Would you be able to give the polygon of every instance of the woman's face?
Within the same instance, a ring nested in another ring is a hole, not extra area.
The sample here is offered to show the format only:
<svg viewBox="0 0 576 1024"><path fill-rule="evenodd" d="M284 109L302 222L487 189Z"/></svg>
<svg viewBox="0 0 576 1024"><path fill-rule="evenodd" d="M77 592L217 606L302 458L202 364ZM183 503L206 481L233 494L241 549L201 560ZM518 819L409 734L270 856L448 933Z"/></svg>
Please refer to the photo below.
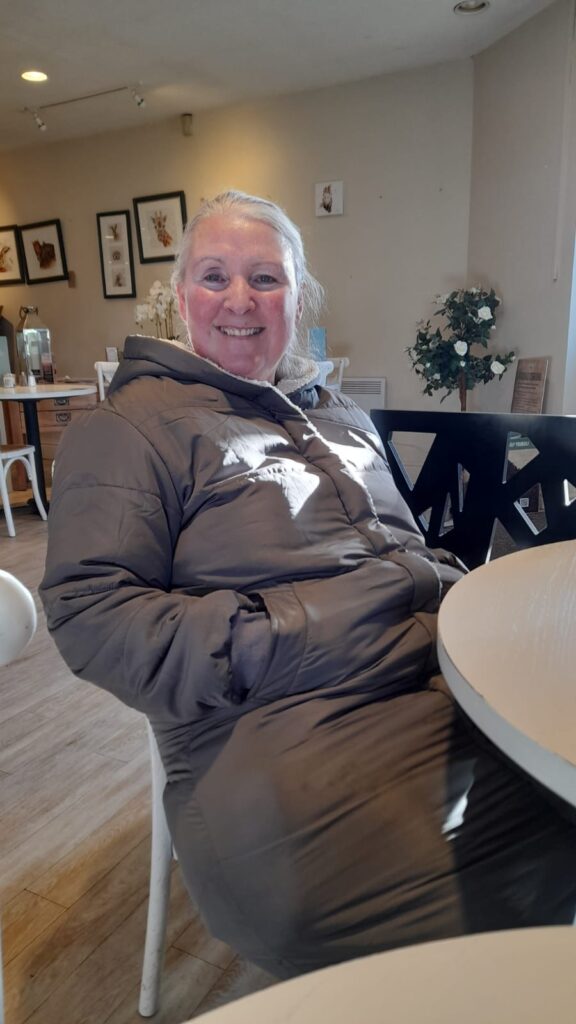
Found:
<svg viewBox="0 0 576 1024"><path fill-rule="evenodd" d="M195 230L183 281L177 288L180 314L187 326L194 351L232 373L246 378L274 382L276 368L294 335L296 322L301 312L291 252L279 234L268 224L236 214L214 214L199 223Z"/></svg>

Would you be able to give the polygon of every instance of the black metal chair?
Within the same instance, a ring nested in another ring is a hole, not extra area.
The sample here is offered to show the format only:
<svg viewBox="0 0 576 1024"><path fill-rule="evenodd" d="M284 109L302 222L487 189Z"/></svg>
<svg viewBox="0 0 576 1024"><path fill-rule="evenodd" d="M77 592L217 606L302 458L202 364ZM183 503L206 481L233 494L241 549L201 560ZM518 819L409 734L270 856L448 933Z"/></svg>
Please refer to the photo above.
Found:
<svg viewBox="0 0 576 1024"><path fill-rule="evenodd" d="M576 538L576 418L571 416L444 412L434 411L374 410L371 415L383 442L395 482L424 533L428 546L448 548L472 568L489 560L493 553L493 540L500 523L513 547L519 549L541 544ZM433 435L432 443L416 478L413 482L397 448L402 432ZM520 468L514 466L509 454L525 445L532 460ZM530 510L530 504L537 494L539 511Z"/></svg>

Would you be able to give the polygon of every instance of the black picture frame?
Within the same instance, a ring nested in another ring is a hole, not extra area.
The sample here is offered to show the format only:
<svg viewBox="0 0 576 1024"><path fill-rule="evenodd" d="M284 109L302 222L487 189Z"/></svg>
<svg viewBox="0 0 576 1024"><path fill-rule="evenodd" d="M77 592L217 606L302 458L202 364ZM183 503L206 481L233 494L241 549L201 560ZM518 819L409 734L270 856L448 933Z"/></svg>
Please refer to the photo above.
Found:
<svg viewBox="0 0 576 1024"><path fill-rule="evenodd" d="M47 283L67 280L69 275L67 265L60 218L18 226L27 284Z"/></svg>
<svg viewBox="0 0 576 1024"><path fill-rule="evenodd" d="M102 283L104 298L109 299L134 298L136 293L130 217L130 210L121 210L96 213Z"/></svg>
<svg viewBox="0 0 576 1024"><path fill-rule="evenodd" d="M25 276L20 237L17 225L0 226L0 286L7 286L20 284L25 282Z"/></svg>
<svg viewBox="0 0 576 1024"><path fill-rule="evenodd" d="M187 216L185 195L182 190L166 193L133 198L134 212L139 253L140 263L167 262L175 260L186 223Z"/></svg>

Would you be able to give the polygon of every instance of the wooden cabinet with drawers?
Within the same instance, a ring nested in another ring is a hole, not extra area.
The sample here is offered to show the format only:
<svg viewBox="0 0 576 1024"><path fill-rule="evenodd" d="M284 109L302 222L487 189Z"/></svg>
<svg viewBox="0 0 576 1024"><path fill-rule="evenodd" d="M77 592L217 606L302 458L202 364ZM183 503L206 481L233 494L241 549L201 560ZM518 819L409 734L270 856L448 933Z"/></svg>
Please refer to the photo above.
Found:
<svg viewBox="0 0 576 1024"><path fill-rule="evenodd" d="M66 427L80 417L86 411L96 406L98 394L94 394L46 399L38 402L38 417L42 448L43 463L46 482L51 483L51 470L52 462L56 456L56 450Z"/></svg>

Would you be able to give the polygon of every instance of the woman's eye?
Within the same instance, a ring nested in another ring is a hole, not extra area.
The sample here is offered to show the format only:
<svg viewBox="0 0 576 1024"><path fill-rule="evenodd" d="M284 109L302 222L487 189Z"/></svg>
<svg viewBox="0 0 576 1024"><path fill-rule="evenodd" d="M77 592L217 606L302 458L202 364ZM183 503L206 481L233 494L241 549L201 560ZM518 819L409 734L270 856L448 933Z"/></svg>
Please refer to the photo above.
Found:
<svg viewBox="0 0 576 1024"><path fill-rule="evenodd" d="M204 276L203 281L211 283L221 283L225 280L223 274L219 271L208 271Z"/></svg>
<svg viewBox="0 0 576 1024"><path fill-rule="evenodd" d="M264 273L259 273L254 279L256 284L264 285L277 284L277 279L272 275Z"/></svg>

